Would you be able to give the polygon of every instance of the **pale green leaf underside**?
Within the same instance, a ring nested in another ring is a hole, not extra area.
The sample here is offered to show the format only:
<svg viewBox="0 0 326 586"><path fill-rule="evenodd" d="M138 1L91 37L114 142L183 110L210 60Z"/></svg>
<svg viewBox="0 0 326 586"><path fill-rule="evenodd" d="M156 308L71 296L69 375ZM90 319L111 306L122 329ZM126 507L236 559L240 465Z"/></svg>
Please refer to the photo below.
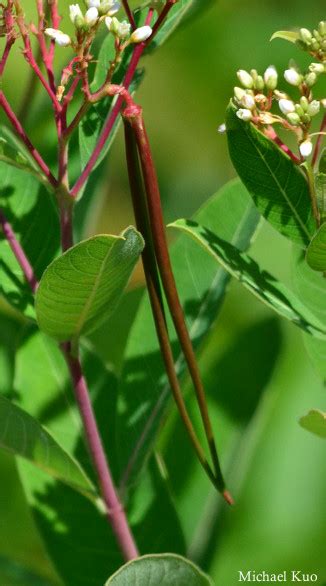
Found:
<svg viewBox="0 0 326 586"><path fill-rule="evenodd" d="M20 142L10 129L4 126L0 126L0 161L29 173L37 177L42 182L46 183L46 178L42 175L28 151Z"/></svg>
<svg viewBox="0 0 326 586"><path fill-rule="evenodd" d="M236 247L220 238L209 230L193 221L180 219L169 226L189 234L193 238L210 254L234 277L259 299L279 314L316 337L326 339L326 329L310 311L304 306L296 295L266 271L260 269L257 263L248 255L239 251Z"/></svg>
<svg viewBox="0 0 326 586"><path fill-rule="evenodd" d="M314 221L312 216L308 186L307 182L302 172L290 158L251 124L240 120L236 115L234 106L230 105L227 111L226 121L229 152L236 171L247 188L260 212L280 233L304 247L308 245L315 231Z"/></svg>
<svg viewBox="0 0 326 586"><path fill-rule="evenodd" d="M52 262L43 275L36 296L36 311L38 323L41 330L58 340L63 341L73 340L93 330L113 312L120 298L143 248L143 240L141 235L131 226L125 230L121 236L99 235L81 242L67 251L59 258Z"/></svg>
<svg viewBox="0 0 326 586"><path fill-rule="evenodd" d="M313 238L307 250L306 257L307 263L313 270L325 272L326 270L326 223L324 223Z"/></svg>
<svg viewBox="0 0 326 586"><path fill-rule="evenodd" d="M326 439L326 414L319 410L314 409L309 411L307 415L301 417L299 421L300 425L305 429L318 436Z"/></svg>
<svg viewBox="0 0 326 586"><path fill-rule="evenodd" d="M97 499L94 487L80 466L54 439L44 427L40 425L36 419L4 397L0 395L0 447L19 457L20 456L30 461L35 465L53 477L67 484L93 500Z"/></svg>
<svg viewBox="0 0 326 586"><path fill-rule="evenodd" d="M326 329L326 280L321 272L316 272L309 267L303 254L298 255L296 251L293 266L293 273L294 289L301 300L317 317ZM317 339L310 336L305 336L305 344L311 359L315 367L321 375L324 380L326 380L326 341Z"/></svg>
<svg viewBox="0 0 326 586"><path fill-rule="evenodd" d="M191 562L183 557L172 554L162 554L158 555L147 555L126 564L115 574L108 580L105 586L129 586L138 584L142 586L213 586L211 579L206 575L196 566Z"/></svg>
<svg viewBox="0 0 326 586"><path fill-rule="evenodd" d="M296 43L299 40L300 36L298 31L276 31L272 36L270 40L281 39L288 41L292 43Z"/></svg>

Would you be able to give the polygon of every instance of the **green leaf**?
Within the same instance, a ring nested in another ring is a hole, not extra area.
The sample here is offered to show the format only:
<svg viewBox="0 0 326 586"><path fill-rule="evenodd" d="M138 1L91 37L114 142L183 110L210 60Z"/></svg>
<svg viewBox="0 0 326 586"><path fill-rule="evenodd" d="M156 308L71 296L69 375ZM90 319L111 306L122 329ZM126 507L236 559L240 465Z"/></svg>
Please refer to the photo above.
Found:
<svg viewBox="0 0 326 586"><path fill-rule="evenodd" d="M276 31L272 36L270 40L278 39L282 39L288 41L292 43L296 43L300 38L299 32L297 31Z"/></svg>
<svg viewBox="0 0 326 586"><path fill-rule="evenodd" d="M317 271L326 272L326 223L323 223L313 238L311 242L308 247L306 254L306 259L308 264L313 270Z"/></svg>
<svg viewBox="0 0 326 586"><path fill-rule="evenodd" d="M54 586L49 581L25 567L16 561L1 555L0 556L0 578L2 586Z"/></svg>
<svg viewBox="0 0 326 586"><path fill-rule="evenodd" d="M307 415L301 417L299 421L300 425L305 429L309 431L322 438L326 438L326 414L316 409L314 409L309 411Z"/></svg>
<svg viewBox="0 0 326 586"><path fill-rule="evenodd" d="M125 487L130 487L136 481L151 450L170 401L171 393L165 374L147 294L145 294L129 336L119 390L117 432L117 443L121 471L120 482ZM229 278L226 272L189 239L182 237L171 247L171 258L180 296L184 309L188 327L194 347L197 348L207 334L220 308ZM198 220L207 223L211 228L243 250L248 247L257 227L259 216L247 192L241 183L237 180L231 182L209 200L195 216ZM175 333L170 321L170 337L175 353L175 361L178 373L182 374L185 369L184 359L176 340Z"/></svg>
<svg viewBox="0 0 326 586"><path fill-rule="evenodd" d="M60 233L59 219L54 196L47 191L33 176L4 163L0 163L0 208L5 214L36 273L38 280L46 267L53 259L59 249ZM33 296L17 261L0 229L0 291L5 297L9 303L29 317L35 317Z"/></svg>
<svg viewBox="0 0 326 586"><path fill-rule="evenodd" d="M0 446L15 455L20 456L28 460L55 478L69 485L89 498L94 500L96 496L94 487L78 464L53 438L44 427L39 424L37 420L32 417L26 412L4 397L0 395L0 425L1 431Z"/></svg>
<svg viewBox="0 0 326 586"><path fill-rule="evenodd" d="M213 586L212 580L190 561L180 556L170 554L154 555L148 555L128 563L124 566L106 582L105 586L131 586L131 584L140 584L148 586Z"/></svg>
<svg viewBox="0 0 326 586"><path fill-rule="evenodd" d="M321 171L315 175L315 188L318 208L320 212L321 221L323 222L326 221L326 173Z"/></svg>
<svg viewBox="0 0 326 586"><path fill-rule="evenodd" d="M234 166L241 179L247 188L260 212L280 233L304 247L308 245L315 231L314 221L311 209L308 184L300 168L276 145L266 137L252 124L241 121L236 115L235 109L231 104L227 111L226 122L229 151Z"/></svg>
<svg viewBox="0 0 326 586"><path fill-rule="evenodd" d="M18 465L26 495L39 531L45 543L46 549L65 584L76 586L97 586L104 583L108 575L116 571L123 562L122 557L106 518L92 502L62 483L57 482L27 461L19 460ZM94 477L84 439L81 421L74 398L64 358L54 341L33 328L28 328L17 353L14 387L16 399L23 408L45 425L55 439L79 461L90 477ZM169 547L178 553L184 553L185 547L179 521L165 481L155 466L150 466L142 476L142 483L130 503L128 515L139 546L144 553L166 551ZM82 352L82 363L103 442L113 473L116 469L115 421L117 392L117 382L115 377L92 352L84 348ZM115 338L115 331L111 331L112 344Z"/></svg>
<svg viewBox="0 0 326 586"><path fill-rule="evenodd" d="M295 294L266 271L262 270L251 257L239 251L236 247L222 239L206 228L193 221L180 219L169 226L183 231L189 235L220 263L222 267L226 270L261 301L279 314L292 322L305 331L319 338L326 339L326 328L300 300Z"/></svg>
<svg viewBox="0 0 326 586"><path fill-rule="evenodd" d="M74 340L93 330L113 312L123 292L143 248L144 243L141 235L131 226L125 230L120 236L100 235L93 237L81 242L70 249L52 263L46 270L42 278L37 292L35 305L39 327L46 333L59 341Z"/></svg>
<svg viewBox="0 0 326 586"><path fill-rule="evenodd" d="M171 36L180 25L197 15L199 11L203 11L213 4L214 0L178 0L174 7L170 10L169 15L164 24L160 29L150 45L148 47L147 51L151 52L159 47Z"/></svg>
<svg viewBox="0 0 326 586"><path fill-rule="evenodd" d="M4 126L0 126L0 161L29 173L37 177L39 181L46 183L46 179L39 170L34 160L29 153L24 145L22 144L11 130Z"/></svg>
<svg viewBox="0 0 326 586"><path fill-rule="evenodd" d="M326 329L325 301L326 297L326 280L322 274L311 269L306 262L304 255L295 252L293 263L293 275L294 289L304 305L318 318ZM326 342L306 335L304 339L307 350L314 365L317 370L321 375L324 380L326 380Z"/></svg>

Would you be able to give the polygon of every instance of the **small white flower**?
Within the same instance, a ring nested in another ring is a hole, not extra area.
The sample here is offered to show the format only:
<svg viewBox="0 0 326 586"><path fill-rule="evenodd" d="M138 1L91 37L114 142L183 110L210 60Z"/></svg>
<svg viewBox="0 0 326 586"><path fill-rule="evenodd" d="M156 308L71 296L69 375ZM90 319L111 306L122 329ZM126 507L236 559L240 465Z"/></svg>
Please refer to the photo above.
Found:
<svg viewBox="0 0 326 586"><path fill-rule="evenodd" d="M276 88L278 81L278 75L276 69L273 65L271 65L265 70L264 77L264 81L266 85L269 90L273 90Z"/></svg>
<svg viewBox="0 0 326 586"><path fill-rule="evenodd" d="M293 68L288 68L290 69L285 70L284 75L285 80L291 85L295 86L299 86L302 82L302 78L301 74L299 74L297 70Z"/></svg>
<svg viewBox="0 0 326 586"><path fill-rule="evenodd" d="M120 2L113 0L108 0L110 1L105 1L101 3L100 10L100 14L103 15L112 16L116 14L120 9L121 7Z"/></svg>
<svg viewBox="0 0 326 586"><path fill-rule="evenodd" d="M49 37L55 41L59 46L65 47L70 45L71 43L71 39L68 35L57 29L50 28L46 28L44 32Z"/></svg>
<svg viewBox="0 0 326 586"><path fill-rule="evenodd" d="M150 37L152 33L152 29L149 25L145 25L134 30L130 38L130 42L133 43L140 43L145 41Z"/></svg>
<svg viewBox="0 0 326 586"><path fill-rule="evenodd" d="M248 109L239 109L236 113L237 117L242 120L246 122L251 120L252 118L252 112Z"/></svg>
<svg viewBox="0 0 326 586"><path fill-rule="evenodd" d="M218 131L220 134L224 134L226 131L226 127L225 123L222 123L220 126L219 124Z"/></svg>
<svg viewBox="0 0 326 586"><path fill-rule="evenodd" d="M87 3L87 4L89 8L94 7L98 9L99 8L101 4L101 0L88 0Z"/></svg>
<svg viewBox="0 0 326 586"><path fill-rule="evenodd" d="M305 158L309 157L311 155L313 148L312 142L309 139L304 141L300 144L299 148L301 155Z"/></svg>
<svg viewBox="0 0 326 586"><path fill-rule="evenodd" d="M290 100L286 99L280 99L279 102L279 107L282 113L286 115L295 111L295 107L294 103Z"/></svg>
<svg viewBox="0 0 326 586"><path fill-rule="evenodd" d="M309 104L307 110L307 112L309 116L314 116L318 114L320 110L320 102L317 100L312 100Z"/></svg>
<svg viewBox="0 0 326 586"><path fill-rule="evenodd" d="M251 110L255 108L255 100L253 96L250 94L246 93L242 96L241 100L241 104L247 109Z"/></svg>
<svg viewBox="0 0 326 586"><path fill-rule="evenodd" d="M110 17L106 17L105 20L105 24L110 32L111 29L112 21L112 18Z"/></svg>
<svg viewBox="0 0 326 586"><path fill-rule="evenodd" d="M83 19L83 15L81 10L79 4L73 4L69 6L69 9L70 19L73 24L75 24L76 19Z"/></svg>
<svg viewBox="0 0 326 586"><path fill-rule="evenodd" d="M94 26L98 20L99 16L98 9L95 7L90 7L87 11L85 15L85 20L86 24L90 26Z"/></svg>
<svg viewBox="0 0 326 586"><path fill-rule="evenodd" d="M260 122L264 123L262 124L266 124L270 125L277 121L276 120L273 115L269 112L261 112L259 116Z"/></svg>
<svg viewBox="0 0 326 586"><path fill-rule="evenodd" d="M311 32L307 29L305 28L301 28L299 32L300 32L300 36L302 41L305 43L310 44L312 40L312 36Z"/></svg>
<svg viewBox="0 0 326 586"><path fill-rule="evenodd" d="M246 89L250 89L253 87L254 83L252 76L246 71L244 70L239 70L237 73L238 78L240 82Z"/></svg>

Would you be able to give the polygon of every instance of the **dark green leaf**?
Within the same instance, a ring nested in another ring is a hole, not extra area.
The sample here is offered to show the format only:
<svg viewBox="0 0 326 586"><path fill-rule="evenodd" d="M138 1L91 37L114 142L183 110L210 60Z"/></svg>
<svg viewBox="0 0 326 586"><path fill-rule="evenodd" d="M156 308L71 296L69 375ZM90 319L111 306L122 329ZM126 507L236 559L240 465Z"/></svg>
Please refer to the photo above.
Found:
<svg viewBox="0 0 326 586"><path fill-rule="evenodd" d="M129 586L139 584L149 586L213 586L213 583L209 577L202 573L200 569L187 559L171 554L163 554L154 556L145 556L129 563L124 566L113 576L107 581L105 586Z"/></svg>
<svg viewBox="0 0 326 586"><path fill-rule="evenodd" d="M301 417L299 421L300 425L305 429L318 436L326 439L326 414L318 410L314 409L309 411L307 415Z"/></svg>
<svg viewBox="0 0 326 586"><path fill-rule="evenodd" d="M0 558L0 578L2 586L54 586L49 581L36 574L28 568L25 567L13 560L1 555Z"/></svg>
<svg viewBox="0 0 326 586"><path fill-rule="evenodd" d="M181 230L189 235L220 263L223 268L227 271L260 300L276 312L307 332L319 338L326 339L326 328L300 300L293 292L267 272L260 268L253 258L239 251L236 247L222 239L203 226L191 220L178 220L169 226Z"/></svg>
<svg viewBox="0 0 326 586"><path fill-rule="evenodd" d="M67 484L93 500L96 499L95 489L79 465L53 438L44 427L41 426L36 419L4 397L0 395L0 427L1 431L0 446L15 455L20 456L28 460L55 478Z"/></svg>
<svg viewBox="0 0 326 586"><path fill-rule="evenodd" d="M308 264L313 270L317 271L326 272L326 223L323 223L309 245L306 254L306 259Z"/></svg>
<svg viewBox="0 0 326 586"><path fill-rule="evenodd" d="M228 142L231 159L238 174L250 193L257 207L264 217L280 232L285 236L304 247L308 245L315 231L307 182L300 168L277 146L260 132L253 124L241 121L236 115L234 106L230 105L227 111L226 119Z"/></svg>
<svg viewBox="0 0 326 586"><path fill-rule="evenodd" d="M131 486L140 473L147 456L151 450L170 399L170 389L166 379L148 299L145 295L130 333L119 391L119 414L117 429L119 460L123 466L121 473L121 483L125 486ZM223 299L228 279L227 273L189 239L181 237L171 249L171 256L180 296L185 312L188 327L195 349L201 343L215 319ZM208 201L198 213L195 218L208 224L212 229L243 249L247 248L256 230L259 217L246 190L239 181L232 181ZM174 330L171 327L170 336L175 353L176 366L180 375L184 371L185 367L183 356L177 344Z"/></svg>
<svg viewBox="0 0 326 586"><path fill-rule="evenodd" d="M70 249L57 259L46 269L37 291L35 305L39 327L47 334L61 341L74 340L93 330L113 312L123 292L143 248L144 243L141 236L134 228L129 227L120 236L100 235L88 239L79 243Z"/></svg>
<svg viewBox="0 0 326 586"><path fill-rule="evenodd" d="M59 249L60 232L58 215L54 198L34 177L18 169L11 167L4 163L0 163L0 208L12 226L14 231L35 271L37 277L40 278L45 268L53 259ZM35 317L32 294L21 269L0 229L0 291L12 305L29 317Z"/></svg>
<svg viewBox="0 0 326 586"><path fill-rule="evenodd" d="M316 316L326 328L325 308L326 290L326 280L321 273L316 272L309 267L303 255L296 253L294 257L293 272L294 287L301 300ZM321 375L324 380L326 380L326 342L309 336L305 336L305 344L314 365Z"/></svg>

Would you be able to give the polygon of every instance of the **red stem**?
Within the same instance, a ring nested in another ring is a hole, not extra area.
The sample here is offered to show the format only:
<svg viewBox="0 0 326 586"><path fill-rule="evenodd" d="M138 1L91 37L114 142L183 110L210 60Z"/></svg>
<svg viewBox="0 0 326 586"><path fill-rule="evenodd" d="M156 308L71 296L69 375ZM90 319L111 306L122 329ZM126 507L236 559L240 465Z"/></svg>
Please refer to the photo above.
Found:
<svg viewBox="0 0 326 586"><path fill-rule="evenodd" d="M134 18L132 10L130 8L128 0L122 0L122 5L127 15L129 21L131 25L133 30L136 29L137 26Z"/></svg>
<svg viewBox="0 0 326 586"><path fill-rule="evenodd" d="M18 119L11 108L2 91L0 91L0 104L16 132L28 149L31 155L41 170L48 180L51 185L56 188L58 184L56 179L51 172L49 168L43 159L38 151L34 146L30 140Z"/></svg>
<svg viewBox="0 0 326 586"><path fill-rule="evenodd" d="M106 505L108 518L117 541L121 549L125 560L128 561L138 557L139 554L124 511L117 494L97 426L96 420L90 399L86 381L83 375L81 365L79 359L71 355L69 347L64 350L69 369L71 374L76 399L82 419L87 440L91 455L97 474L103 498Z"/></svg>
<svg viewBox="0 0 326 586"><path fill-rule="evenodd" d="M269 127L265 132L269 139L270 139L276 144L280 147L280 149L284 151L296 164L300 165L301 163L301 159L295 155L291 149L286 145L285 145L276 133L272 127Z"/></svg>
<svg viewBox="0 0 326 586"><path fill-rule="evenodd" d="M3 232L15 257L25 276L26 280L29 284L33 293L35 293L38 285L38 283L32 267L23 249L17 239L10 224L4 214L0 210L0 224Z"/></svg>

